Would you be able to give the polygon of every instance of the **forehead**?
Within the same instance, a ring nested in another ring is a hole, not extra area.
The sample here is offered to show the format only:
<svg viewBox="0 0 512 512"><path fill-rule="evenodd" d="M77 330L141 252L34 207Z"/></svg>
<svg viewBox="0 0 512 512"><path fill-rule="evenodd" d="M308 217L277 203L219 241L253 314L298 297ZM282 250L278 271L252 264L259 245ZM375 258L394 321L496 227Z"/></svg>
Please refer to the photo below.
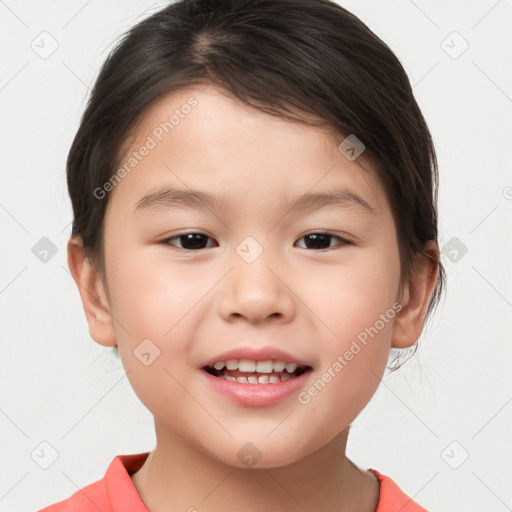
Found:
<svg viewBox="0 0 512 512"><path fill-rule="evenodd" d="M118 166L127 170L112 191L111 203L131 204L132 212L145 194L164 184L193 189L208 190L219 198L224 206L244 206L246 197L274 196L278 203L290 202L294 195L343 187L347 193L365 197L365 201L380 209L382 205L382 192L374 173L362 157L350 162L337 146L345 138L326 125L316 126L298 122L291 122L258 110L235 98L225 91L209 86L186 88L163 98L145 113L128 139Z"/></svg>

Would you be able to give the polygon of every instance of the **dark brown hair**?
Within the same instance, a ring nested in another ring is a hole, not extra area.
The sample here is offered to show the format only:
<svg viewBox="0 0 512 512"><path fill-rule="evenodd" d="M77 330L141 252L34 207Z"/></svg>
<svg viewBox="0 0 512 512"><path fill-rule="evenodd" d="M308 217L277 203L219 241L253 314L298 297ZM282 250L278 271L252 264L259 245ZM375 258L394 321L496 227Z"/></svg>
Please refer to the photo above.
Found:
<svg viewBox="0 0 512 512"><path fill-rule="evenodd" d="M320 119L343 137L354 133L365 145L364 157L370 161L389 198L397 228L403 279L410 278L412 256L416 253L425 253L425 243L430 240L437 242L437 163L431 135L414 97L407 75L393 52L359 19L330 0L179 0L139 23L128 32L110 54L98 76L67 159L67 179L74 215L72 235L81 237L87 257L104 276L103 245L103 226L108 197L99 200L94 192L114 175L129 136L147 109L168 94L194 85L210 83L223 88L249 105L281 118L313 124L312 118ZM428 308L428 314L438 302L444 283L444 270L440 263L438 280Z"/></svg>

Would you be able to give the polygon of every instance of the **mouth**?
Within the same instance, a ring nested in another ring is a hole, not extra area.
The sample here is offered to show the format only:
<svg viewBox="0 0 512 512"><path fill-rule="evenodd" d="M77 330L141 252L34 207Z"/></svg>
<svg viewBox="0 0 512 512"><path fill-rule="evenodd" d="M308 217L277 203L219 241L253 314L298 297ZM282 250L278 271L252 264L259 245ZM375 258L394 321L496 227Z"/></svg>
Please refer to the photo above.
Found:
<svg viewBox="0 0 512 512"><path fill-rule="evenodd" d="M211 365L204 366L203 370L215 377L232 382L237 382L243 384L258 384L256 385L277 384L296 378L313 369L307 365L298 365L293 362L289 362L282 360L265 360L259 361L247 359L230 359L225 361L218 361Z"/></svg>

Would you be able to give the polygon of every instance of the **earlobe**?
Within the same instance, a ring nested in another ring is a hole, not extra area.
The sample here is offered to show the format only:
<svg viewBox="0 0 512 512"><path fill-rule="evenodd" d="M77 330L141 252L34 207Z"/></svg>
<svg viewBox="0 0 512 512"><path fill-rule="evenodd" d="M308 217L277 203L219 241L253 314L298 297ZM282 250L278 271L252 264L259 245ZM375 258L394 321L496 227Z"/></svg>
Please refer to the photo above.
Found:
<svg viewBox="0 0 512 512"><path fill-rule="evenodd" d="M401 304L403 306L395 321L392 338L392 347L397 348L405 348L411 346L418 340L423 328L429 303L437 281L439 265L439 250L435 242L429 241L425 247L425 251L429 256L422 254L415 255L412 267L412 273L411 280L404 291Z"/></svg>
<svg viewBox="0 0 512 512"><path fill-rule="evenodd" d="M92 338L98 343L105 346L115 346L117 342L112 318L110 314L107 296L100 275L91 265L86 257L81 239L77 237L71 237L68 242L67 250L68 262L68 266L78 288L84 309L89 328L89 332Z"/></svg>

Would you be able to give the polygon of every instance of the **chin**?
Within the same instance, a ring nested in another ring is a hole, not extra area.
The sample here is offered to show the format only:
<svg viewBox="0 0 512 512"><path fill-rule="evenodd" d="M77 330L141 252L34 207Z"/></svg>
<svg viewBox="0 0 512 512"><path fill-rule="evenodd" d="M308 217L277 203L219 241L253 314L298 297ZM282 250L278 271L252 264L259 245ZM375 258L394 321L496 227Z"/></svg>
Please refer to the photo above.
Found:
<svg viewBox="0 0 512 512"><path fill-rule="evenodd" d="M305 449L299 450L297 443L289 443L285 444L276 436L275 441L264 440L260 442L242 441L244 442L231 441L225 450L212 452L210 447L208 451L211 457L220 462L229 466L242 469L254 469L277 468L287 466L297 462L301 459L309 454Z"/></svg>

